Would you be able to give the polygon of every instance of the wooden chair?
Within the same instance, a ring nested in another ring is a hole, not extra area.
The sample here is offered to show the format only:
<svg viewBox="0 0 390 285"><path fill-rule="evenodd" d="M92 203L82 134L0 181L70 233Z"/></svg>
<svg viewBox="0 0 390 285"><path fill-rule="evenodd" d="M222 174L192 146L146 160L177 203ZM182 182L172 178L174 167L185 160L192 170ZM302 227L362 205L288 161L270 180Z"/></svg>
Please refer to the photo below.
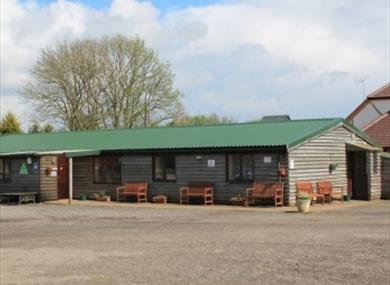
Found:
<svg viewBox="0 0 390 285"><path fill-rule="evenodd" d="M147 192L148 184L145 180L144 182L128 182L123 186L117 187L116 189L117 197L117 201L125 201L127 197L131 196L135 196L137 200L137 203L143 202L147 202Z"/></svg>
<svg viewBox="0 0 390 285"><path fill-rule="evenodd" d="M256 182L254 182L252 188L250 188L246 189L246 195L245 206L254 205L255 205L255 200L258 199L273 199L275 207L280 206L284 207L283 206L283 183Z"/></svg>
<svg viewBox="0 0 390 285"><path fill-rule="evenodd" d="M332 186L330 181L318 181L317 184L317 193L319 193L323 195L324 197L324 202L328 202L329 203L331 202L331 198Z"/></svg>
<svg viewBox="0 0 390 285"><path fill-rule="evenodd" d="M181 187L179 190L180 200L180 204L184 203L189 204L189 201L190 197L199 197L203 198L205 207L207 205L213 205L214 203L213 195L214 187L214 183L206 182L190 182L187 187Z"/></svg>
<svg viewBox="0 0 390 285"><path fill-rule="evenodd" d="M322 205L324 205L324 201L325 199L323 194L317 192L313 192L312 183L311 181L297 181L296 184L296 194L301 193L306 193L310 195L312 199L312 204L315 201L319 202L320 200L322 203Z"/></svg>

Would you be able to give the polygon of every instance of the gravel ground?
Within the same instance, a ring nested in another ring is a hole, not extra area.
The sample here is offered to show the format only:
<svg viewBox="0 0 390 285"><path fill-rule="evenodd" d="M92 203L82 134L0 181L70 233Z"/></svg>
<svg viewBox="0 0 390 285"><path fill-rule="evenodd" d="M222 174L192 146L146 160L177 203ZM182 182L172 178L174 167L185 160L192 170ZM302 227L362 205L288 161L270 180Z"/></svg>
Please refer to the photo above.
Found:
<svg viewBox="0 0 390 285"><path fill-rule="evenodd" d="M289 208L281 210L266 209L262 211L233 211L226 207L219 209L215 207L172 207L168 208L134 207L65 206L44 204L16 206L0 206L1 270L1 284L287 284L390 284L390 201L375 201L361 204L355 207L336 207L330 210L314 212L306 215L296 213Z"/></svg>

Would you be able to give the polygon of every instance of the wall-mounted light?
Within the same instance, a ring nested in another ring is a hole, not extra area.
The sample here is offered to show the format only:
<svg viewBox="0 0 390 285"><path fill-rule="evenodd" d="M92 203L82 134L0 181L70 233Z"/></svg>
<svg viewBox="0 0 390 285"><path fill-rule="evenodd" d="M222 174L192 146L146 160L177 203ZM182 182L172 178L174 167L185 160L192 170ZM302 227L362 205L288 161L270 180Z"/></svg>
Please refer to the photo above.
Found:
<svg viewBox="0 0 390 285"><path fill-rule="evenodd" d="M198 155L200 156L196 156L195 159L197 160L201 160L202 158L202 156Z"/></svg>

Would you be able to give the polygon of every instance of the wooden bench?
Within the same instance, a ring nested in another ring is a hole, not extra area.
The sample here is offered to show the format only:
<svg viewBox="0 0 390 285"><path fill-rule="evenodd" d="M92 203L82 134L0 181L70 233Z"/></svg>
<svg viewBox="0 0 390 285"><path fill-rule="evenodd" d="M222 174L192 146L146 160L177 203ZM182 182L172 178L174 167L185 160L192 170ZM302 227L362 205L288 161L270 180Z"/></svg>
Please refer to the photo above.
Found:
<svg viewBox="0 0 390 285"><path fill-rule="evenodd" d="M214 203L213 195L214 187L214 183L204 182L191 182L190 184L189 182L187 187L182 187L179 189L180 199L180 204L184 203L189 204L189 199L192 197L199 197L203 198L205 207L207 205L213 205Z"/></svg>
<svg viewBox="0 0 390 285"><path fill-rule="evenodd" d="M0 202L7 202L5 203L9 204L11 199L12 198L16 197L17 199L16 203L20 205L20 204L27 203L36 203L36 200L37 192L3 192L1 193L0 194Z"/></svg>
<svg viewBox="0 0 390 285"><path fill-rule="evenodd" d="M245 206L254 205L255 205L255 200L258 199L273 199L275 207L282 206L283 208L283 183L256 182L254 182L252 188L250 188L246 189Z"/></svg>
<svg viewBox="0 0 390 285"><path fill-rule="evenodd" d="M117 198L117 202L124 201L125 201L127 197L131 196L135 196L137 200L137 203L143 202L147 202L147 192L148 184L145 180L145 182L128 182L123 186L118 187L116 188Z"/></svg>

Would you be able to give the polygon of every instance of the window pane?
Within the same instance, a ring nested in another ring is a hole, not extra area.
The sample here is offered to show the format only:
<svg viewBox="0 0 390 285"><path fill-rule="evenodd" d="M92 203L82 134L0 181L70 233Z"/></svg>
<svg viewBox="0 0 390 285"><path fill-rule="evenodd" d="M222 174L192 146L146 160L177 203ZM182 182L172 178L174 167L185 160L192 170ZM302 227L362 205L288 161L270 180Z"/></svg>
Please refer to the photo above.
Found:
<svg viewBox="0 0 390 285"><path fill-rule="evenodd" d="M11 179L11 160L7 159L8 160L4 160L4 179L7 180Z"/></svg>
<svg viewBox="0 0 390 285"><path fill-rule="evenodd" d="M253 180L253 156L251 155L242 155L242 167L243 179L246 180Z"/></svg>
<svg viewBox="0 0 390 285"><path fill-rule="evenodd" d="M94 174L95 182L103 182L102 175L102 167L100 158L94 158Z"/></svg>
<svg viewBox="0 0 390 285"><path fill-rule="evenodd" d="M112 160L111 158L105 158L103 164L103 174L102 176L105 183L112 183L113 177Z"/></svg>
<svg viewBox="0 0 390 285"><path fill-rule="evenodd" d="M120 183L121 181L121 159L119 158L115 158L113 162L114 172L114 183Z"/></svg>
<svg viewBox="0 0 390 285"><path fill-rule="evenodd" d="M175 157L173 156L167 156L165 157L166 173L166 180L176 180L176 174Z"/></svg>
<svg viewBox="0 0 390 285"><path fill-rule="evenodd" d="M164 179L163 164L163 157L161 156L155 156L154 159L154 178L157 179Z"/></svg>
<svg viewBox="0 0 390 285"><path fill-rule="evenodd" d="M241 180L240 161L240 155L228 155L228 180L231 181Z"/></svg>

